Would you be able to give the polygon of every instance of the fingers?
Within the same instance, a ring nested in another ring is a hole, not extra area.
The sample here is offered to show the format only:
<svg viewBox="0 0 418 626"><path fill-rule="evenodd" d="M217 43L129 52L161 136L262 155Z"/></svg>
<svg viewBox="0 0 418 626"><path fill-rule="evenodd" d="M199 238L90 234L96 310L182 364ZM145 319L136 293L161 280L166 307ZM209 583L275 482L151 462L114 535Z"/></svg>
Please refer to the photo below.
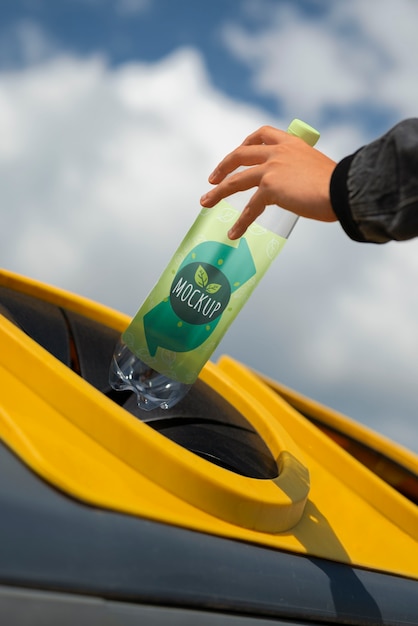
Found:
<svg viewBox="0 0 418 626"><path fill-rule="evenodd" d="M242 145L244 146L260 144L270 145L274 144L278 144L285 140L289 139L289 134L286 132L275 128L271 126L263 126L248 136L244 141Z"/></svg>
<svg viewBox="0 0 418 626"><path fill-rule="evenodd" d="M232 240L237 239L244 235L247 229L264 211L266 206L262 194L258 188L244 209L235 223L228 232L228 237Z"/></svg>
<svg viewBox="0 0 418 626"><path fill-rule="evenodd" d="M209 177L209 182L215 186L200 199L202 206L209 208L213 207L221 200L239 192L257 188L247 205L227 235L233 240L242 236L250 225L264 210L267 205L277 204L297 213L301 206L309 206L308 216L316 211L315 200L313 190L318 184L317 175L306 176L301 180L301 172L313 170L312 160L316 154L302 140L287 133L269 126L263 126L246 138L242 144L223 159ZM242 171L235 171L243 165L246 169ZM318 170L315 158L314 171Z"/></svg>
<svg viewBox="0 0 418 626"><path fill-rule="evenodd" d="M240 146L224 158L218 165L209 177L209 182L212 184L218 184L229 174L238 168L244 166L253 166L265 162L268 156L266 146L260 145L249 145L245 146Z"/></svg>
<svg viewBox="0 0 418 626"><path fill-rule="evenodd" d="M207 208L211 208L222 199L230 196L236 193L250 189L259 185L263 175L264 169L262 165L259 166L255 165L253 167L239 172L223 178L216 186L208 192L200 199L201 205Z"/></svg>
<svg viewBox="0 0 418 626"><path fill-rule="evenodd" d="M218 165L209 177L210 184L218 184L229 174L239 167L244 166L251 166L262 163L266 161L270 153L268 146L276 145L289 140L289 133L274 128L270 126L263 126L246 138L242 144L224 158Z"/></svg>

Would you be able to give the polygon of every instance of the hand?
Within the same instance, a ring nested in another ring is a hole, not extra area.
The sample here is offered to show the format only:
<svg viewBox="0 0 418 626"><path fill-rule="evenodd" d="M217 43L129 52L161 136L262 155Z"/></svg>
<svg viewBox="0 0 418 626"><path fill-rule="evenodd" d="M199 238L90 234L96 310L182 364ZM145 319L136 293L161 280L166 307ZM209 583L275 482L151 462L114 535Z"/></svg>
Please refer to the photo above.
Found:
<svg viewBox="0 0 418 626"><path fill-rule="evenodd" d="M266 206L275 204L302 216L331 223L337 219L331 205L329 190L331 176L337 164L322 153L306 144L303 140L288 133L269 126L264 126L246 138L242 145L225 157L210 176L208 181L216 186L200 199L203 207L212 207L221 200L237 192L257 187L255 192L228 234L230 239L236 239L243 235L248 227L264 210ZM245 170L230 174L242 166L247 166Z"/></svg>

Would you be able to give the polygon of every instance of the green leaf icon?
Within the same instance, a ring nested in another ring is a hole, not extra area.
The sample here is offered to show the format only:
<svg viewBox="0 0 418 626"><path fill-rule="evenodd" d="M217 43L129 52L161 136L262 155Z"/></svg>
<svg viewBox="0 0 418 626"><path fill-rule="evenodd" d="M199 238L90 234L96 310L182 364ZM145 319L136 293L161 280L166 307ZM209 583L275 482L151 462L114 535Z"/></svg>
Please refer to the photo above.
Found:
<svg viewBox="0 0 418 626"><path fill-rule="evenodd" d="M206 292L212 294L216 293L221 287L221 285L220 284L212 283L206 287Z"/></svg>
<svg viewBox="0 0 418 626"><path fill-rule="evenodd" d="M195 281L198 286L202 288L205 288L208 283L208 276L204 268L200 265L199 266L196 271L195 276Z"/></svg>

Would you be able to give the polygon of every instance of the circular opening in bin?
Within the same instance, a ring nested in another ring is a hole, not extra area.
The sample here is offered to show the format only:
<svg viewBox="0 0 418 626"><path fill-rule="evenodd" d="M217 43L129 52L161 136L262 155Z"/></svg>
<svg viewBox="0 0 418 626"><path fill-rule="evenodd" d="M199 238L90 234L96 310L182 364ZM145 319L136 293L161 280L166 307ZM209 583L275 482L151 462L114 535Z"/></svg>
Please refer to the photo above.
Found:
<svg viewBox="0 0 418 626"><path fill-rule="evenodd" d="M119 336L118 332L83 315L27 294L5 287L0 287L0 312L27 334L83 378L129 412L172 441L216 465L246 477L261 479L275 479L278 475L277 464L266 444L254 428L230 403L203 381L198 380L187 395L178 405L168 410L157 409L151 412L145 412L138 408L135 395L128 392L116 392L111 390L108 383L109 365Z"/></svg>
<svg viewBox="0 0 418 626"><path fill-rule="evenodd" d="M174 407L168 410L156 409L149 413L138 408L134 394L123 404L124 408L156 430L178 444L201 457L221 467L246 477L261 479L275 479L278 475L277 464L265 442L250 423L228 402L208 385L199 379L184 399Z"/></svg>

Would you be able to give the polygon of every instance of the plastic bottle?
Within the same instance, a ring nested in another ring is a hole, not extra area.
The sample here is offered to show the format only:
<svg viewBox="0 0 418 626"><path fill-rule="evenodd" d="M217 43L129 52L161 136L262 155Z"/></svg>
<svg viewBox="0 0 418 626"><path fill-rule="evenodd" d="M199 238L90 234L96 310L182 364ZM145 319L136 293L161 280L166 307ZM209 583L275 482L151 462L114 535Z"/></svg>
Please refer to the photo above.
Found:
<svg viewBox="0 0 418 626"><path fill-rule="evenodd" d="M165 409L171 408L185 396L228 328L289 236L298 218L295 214L277 207L269 207L236 243L228 239L227 232L238 216L238 212L224 200L213 208L202 210L157 283L123 334L112 359L109 378L111 386L116 390L133 390L136 394L139 407L148 411L159 407ZM297 118L289 125L288 132L300 137L313 147L317 141L320 133Z"/></svg>

